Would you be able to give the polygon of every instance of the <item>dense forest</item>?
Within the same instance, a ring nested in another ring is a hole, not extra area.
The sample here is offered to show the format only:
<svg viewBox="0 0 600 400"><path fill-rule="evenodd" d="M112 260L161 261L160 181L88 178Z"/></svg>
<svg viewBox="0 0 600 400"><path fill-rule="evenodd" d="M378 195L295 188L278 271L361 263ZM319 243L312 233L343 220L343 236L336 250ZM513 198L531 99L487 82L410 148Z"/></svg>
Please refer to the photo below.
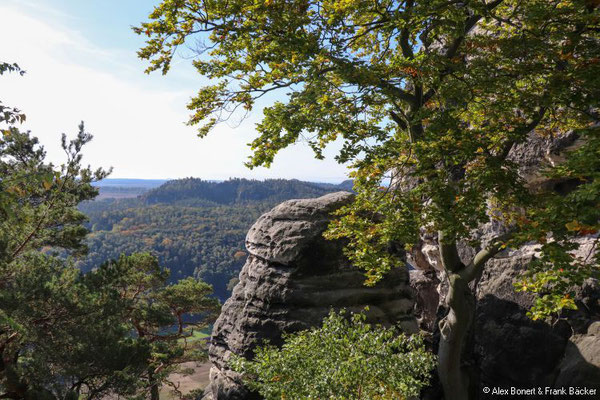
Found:
<svg viewBox="0 0 600 400"><path fill-rule="evenodd" d="M213 285L216 296L222 301L227 298L246 257L244 242L247 231L260 215L282 201L293 198L317 197L332 191L347 190L352 187L350 182L334 185L280 179L263 181L240 179L233 179L222 182L214 182L190 178L170 181L135 198L102 199L81 204L79 209L88 215L90 233L88 237L89 254L78 263L85 272L109 259L117 258L121 254L149 251L157 255L161 264L171 270L171 280L176 281L184 277L193 276Z"/></svg>

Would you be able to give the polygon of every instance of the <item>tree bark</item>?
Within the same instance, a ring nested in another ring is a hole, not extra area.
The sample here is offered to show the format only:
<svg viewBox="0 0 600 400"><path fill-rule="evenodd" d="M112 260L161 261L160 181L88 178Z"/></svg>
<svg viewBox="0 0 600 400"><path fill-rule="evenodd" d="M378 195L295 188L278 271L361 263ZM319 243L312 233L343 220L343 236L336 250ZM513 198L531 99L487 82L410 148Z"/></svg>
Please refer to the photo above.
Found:
<svg viewBox="0 0 600 400"><path fill-rule="evenodd" d="M449 273L449 290L447 300L449 311L448 315L440 321L440 342L438 352L438 371L446 400L468 400L472 398L469 388L471 383L469 370L462 366L467 341L472 324L475 310L475 303L473 294L469 286L469 281L457 273Z"/></svg>

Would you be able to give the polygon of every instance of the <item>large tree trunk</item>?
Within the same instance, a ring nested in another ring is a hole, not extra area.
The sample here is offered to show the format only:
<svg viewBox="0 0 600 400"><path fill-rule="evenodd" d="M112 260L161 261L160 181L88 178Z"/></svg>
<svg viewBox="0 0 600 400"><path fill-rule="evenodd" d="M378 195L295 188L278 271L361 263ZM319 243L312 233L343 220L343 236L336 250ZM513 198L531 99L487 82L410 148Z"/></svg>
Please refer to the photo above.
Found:
<svg viewBox="0 0 600 400"><path fill-rule="evenodd" d="M466 347L475 312L475 303L473 294L469 286L469 280L456 273L449 273L449 290L447 300L449 311L448 315L440 321L440 342L438 352L438 374L443 387L445 400L468 400L474 398L470 390L471 385L469 369L464 367L462 363L466 351Z"/></svg>
<svg viewBox="0 0 600 400"><path fill-rule="evenodd" d="M152 386L151 391L151 400L160 400L159 389L158 384L156 384Z"/></svg>
<svg viewBox="0 0 600 400"><path fill-rule="evenodd" d="M504 246L504 242L510 237L510 233L503 234L492 240L482 249L475 256L467 265L463 264L459 256L455 238L448 240L444 232L440 231L438 236L440 255L444 269L448 272L449 288L446 302L449 309L449 314L440 321L440 341L438 351L438 373L443 388L445 400L470 400L476 398L477 390L477 384L472 377L473 369L463 364L472 349L468 348L472 343L471 331L475 314L475 298L474 291L468 286L471 281L476 287L486 262L501 250Z"/></svg>

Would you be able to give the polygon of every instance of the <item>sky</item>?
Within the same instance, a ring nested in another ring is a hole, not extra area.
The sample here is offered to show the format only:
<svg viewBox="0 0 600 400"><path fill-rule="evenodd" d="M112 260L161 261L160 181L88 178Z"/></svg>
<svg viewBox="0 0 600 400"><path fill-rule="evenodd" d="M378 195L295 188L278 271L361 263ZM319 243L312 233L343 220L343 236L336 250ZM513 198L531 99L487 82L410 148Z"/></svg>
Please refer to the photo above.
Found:
<svg viewBox="0 0 600 400"><path fill-rule="evenodd" d="M243 165L250 153L247 143L257 136L254 126L263 116L260 108L253 110L251 115L240 123L219 125L208 137L201 139L196 136L196 127L185 126L189 113L185 104L206 81L194 71L189 59L190 54L183 50L166 77L159 73L143 74L146 64L137 58L136 52L144 43L130 28L142 22L159 0L0 0L0 61L18 63L27 73L23 76L12 74L0 76L0 100L6 105L17 107L27 115L27 121L23 127L39 138L47 151L49 160L58 163L65 160L59 143L62 132L72 137L77 133L77 126L81 120L95 139L84 149L84 162L94 167L113 167L111 178L170 179L192 176L207 179L227 179L231 177L264 178L293 178L312 181L339 182L347 178L348 167L336 163L333 157L340 148L340 143L334 143L325 152L326 160L316 160L306 144L300 143L280 152L270 169L260 168L250 170Z"/></svg>

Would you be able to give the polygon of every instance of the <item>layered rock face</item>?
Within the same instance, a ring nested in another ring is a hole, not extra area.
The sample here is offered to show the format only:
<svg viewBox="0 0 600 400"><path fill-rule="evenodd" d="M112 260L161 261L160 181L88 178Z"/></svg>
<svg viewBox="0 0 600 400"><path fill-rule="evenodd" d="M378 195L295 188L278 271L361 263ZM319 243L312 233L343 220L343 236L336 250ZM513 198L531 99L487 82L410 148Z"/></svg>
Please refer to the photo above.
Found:
<svg viewBox="0 0 600 400"><path fill-rule="evenodd" d="M353 200L350 193L338 192L315 199L292 200L283 203L261 217L248 232L246 246L250 255L240 274L240 279L231 296L224 305L220 316L214 326L209 349L211 363L210 384L205 392L204 400L247 400L260 398L257 394L249 392L240 381L238 374L230 370L228 361L232 353L251 358L255 347L267 339L274 345L281 344L281 333L296 331L319 325L332 308L359 311L369 304L368 319L372 322L387 324L399 323L406 332L412 333L418 329L413 313L414 295L409 285L408 271L404 268L396 268L376 287L364 287L364 274L349 264L342 254L343 243L336 241L327 241L321 236L330 221L330 212Z"/></svg>

